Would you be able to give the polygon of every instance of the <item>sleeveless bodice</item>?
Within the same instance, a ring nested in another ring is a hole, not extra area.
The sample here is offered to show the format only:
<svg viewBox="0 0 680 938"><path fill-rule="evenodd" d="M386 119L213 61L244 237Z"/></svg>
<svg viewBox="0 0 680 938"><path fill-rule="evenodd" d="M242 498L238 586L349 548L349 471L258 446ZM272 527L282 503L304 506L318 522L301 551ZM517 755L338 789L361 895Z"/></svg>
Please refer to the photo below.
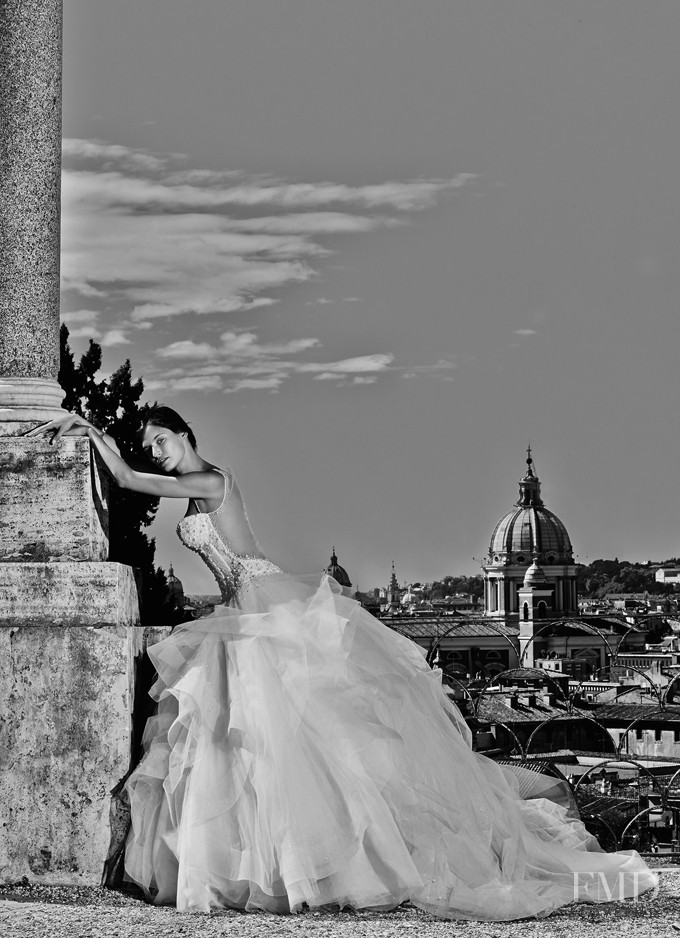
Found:
<svg viewBox="0 0 680 938"><path fill-rule="evenodd" d="M215 519L222 511L231 491L229 474L222 472L225 479L225 495L221 505L216 511L207 513L200 512L186 516L180 520L177 526L178 537L187 548L196 552L215 576L223 601L229 603L237 599L244 589L257 577L273 574L282 574L281 569L266 558L252 554L240 554L232 549L215 525Z"/></svg>

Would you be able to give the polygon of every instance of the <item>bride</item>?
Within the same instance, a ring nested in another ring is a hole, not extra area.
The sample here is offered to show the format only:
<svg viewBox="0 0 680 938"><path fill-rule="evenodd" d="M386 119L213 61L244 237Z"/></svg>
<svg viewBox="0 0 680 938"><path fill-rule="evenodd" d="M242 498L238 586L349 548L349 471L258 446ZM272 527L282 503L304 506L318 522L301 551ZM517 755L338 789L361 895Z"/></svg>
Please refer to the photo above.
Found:
<svg viewBox="0 0 680 938"><path fill-rule="evenodd" d="M328 577L309 579L289 575L264 556L250 528L239 487L231 471L217 467L199 455L192 430L174 410L161 406L146 413L140 442L161 474L134 471L120 456L114 441L82 418L67 414L31 432L50 434L54 443L64 434L87 434L118 486L154 496L188 499L188 507L176 530L181 541L203 559L216 578L224 602L208 617L181 625L148 651L159 677L151 691L158 710L145 729L143 758L127 782L133 820L125 857L126 876L157 903L175 903L178 909L234 908L282 913L323 906L388 910L407 900L435 915L451 919L506 920L545 915L567 903L634 897L656 885L656 877L633 850L609 855L565 808L544 797L521 800L515 773L472 751L469 728L414 644L381 624Z"/></svg>

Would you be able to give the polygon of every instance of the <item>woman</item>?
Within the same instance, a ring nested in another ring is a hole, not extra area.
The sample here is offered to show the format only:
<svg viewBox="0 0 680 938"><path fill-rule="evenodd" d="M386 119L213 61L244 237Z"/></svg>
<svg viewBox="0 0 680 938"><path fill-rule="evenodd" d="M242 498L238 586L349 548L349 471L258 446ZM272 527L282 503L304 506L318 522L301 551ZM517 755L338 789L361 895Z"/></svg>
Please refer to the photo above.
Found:
<svg viewBox="0 0 680 938"><path fill-rule="evenodd" d="M146 726L143 759L128 781L133 823L126 850L126 875L157 903L176 903L178 909L228 907L286 912L325 905L387 910L406 900L437 915L455 919L506 920L545 915L566 903L636 896L655 885L656 879L634 851L606 854L565 808L543 798L520 799L514 773L471 751L469 728L414 644L379 623L327 576L313 582L289 575L265 558L252 532L234 475L201 458L190 426L175 412L162 406L147 413L141 443L161 474L136 472L121 459L112 440L83 419L69 414L32 432L52 434L52 443L67 433L87 434L119 487L151 495L190 499L177 530L182 542L201 556L217 579L224 603L210 616L180 626L148 651L159 676L152 692L159 710Z"/></svg>

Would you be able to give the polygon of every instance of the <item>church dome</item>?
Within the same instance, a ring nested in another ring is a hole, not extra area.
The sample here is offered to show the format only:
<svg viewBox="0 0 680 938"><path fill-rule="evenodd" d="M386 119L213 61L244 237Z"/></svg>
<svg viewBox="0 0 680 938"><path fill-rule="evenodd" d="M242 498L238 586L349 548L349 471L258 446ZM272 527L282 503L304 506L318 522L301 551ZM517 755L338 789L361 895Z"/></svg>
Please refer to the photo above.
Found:
<svg viewBox="0 0 680 938"><path fill-rule="evenodd" d="M527 460L528 471L519 483L519 498L514 507L502 517L496 525L491 537L489 552L489 563L508 562L529 565L534 556L543 564L573 563L573 548L567 531L561 520L552 512L546 508L541 498L540 482L533 469L533 462L530 450Z"/></svg>
<svg viewBox="0 0 680 938"><path fill-rule="evenodd" d="M325 571L328 575L332 577L343 587L350 588L352 584L346 571L343 567L338 564L338 559L335 552L335 548L333 546L330 564Z"/></svg>

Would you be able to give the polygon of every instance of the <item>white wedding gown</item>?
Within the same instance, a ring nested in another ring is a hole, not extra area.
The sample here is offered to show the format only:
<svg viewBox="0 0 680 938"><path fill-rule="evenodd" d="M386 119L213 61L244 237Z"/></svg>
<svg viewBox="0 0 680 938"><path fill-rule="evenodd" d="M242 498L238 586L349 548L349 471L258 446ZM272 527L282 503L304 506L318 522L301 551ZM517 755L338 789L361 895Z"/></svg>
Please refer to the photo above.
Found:
<svg viewBox="0 0 680 938"><path fill-rule="evenodd" d="M145 756L128 781L132 818L125 859L126 875L157 903L176 903L178 909L238 908L288 912L327 905L386 910L406 900L437 915L455 919L506 920L545 915L565 903L635 896L655 886L656 879L635 851L607 854L565 808L545 799L521 800L513 772L471 751L469 728L414 644L382 625L327 576L312 582L289 575L262 557L235 554L224 535L222 510L237 490L226 473L225 500L217 512L188 515L178 524L179 539L203 558L216 577L225 603L205 618L178 626L171 635L148 650L159 677L152 691L159 709L145 729Z"/></svg>

